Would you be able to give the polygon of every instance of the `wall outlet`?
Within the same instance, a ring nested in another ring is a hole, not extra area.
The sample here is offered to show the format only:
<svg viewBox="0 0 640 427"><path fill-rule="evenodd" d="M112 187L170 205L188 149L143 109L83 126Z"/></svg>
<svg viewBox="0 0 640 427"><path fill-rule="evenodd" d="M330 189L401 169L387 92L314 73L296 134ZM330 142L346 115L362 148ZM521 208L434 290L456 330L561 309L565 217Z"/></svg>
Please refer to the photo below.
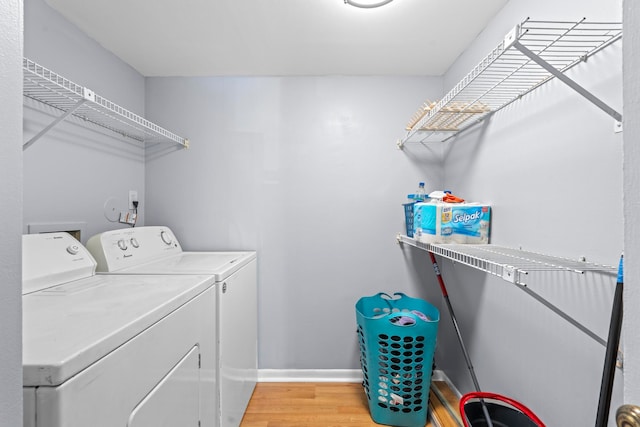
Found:
<svg viewBox="0 0 640 427"><path fill-rule="evenodd" d="M137 190L130 190L129 193L128 204L129 206L127 207L131 210L135 209L135 207L133 203L134 201L137 202L138 200L138 195Z"/></svg>

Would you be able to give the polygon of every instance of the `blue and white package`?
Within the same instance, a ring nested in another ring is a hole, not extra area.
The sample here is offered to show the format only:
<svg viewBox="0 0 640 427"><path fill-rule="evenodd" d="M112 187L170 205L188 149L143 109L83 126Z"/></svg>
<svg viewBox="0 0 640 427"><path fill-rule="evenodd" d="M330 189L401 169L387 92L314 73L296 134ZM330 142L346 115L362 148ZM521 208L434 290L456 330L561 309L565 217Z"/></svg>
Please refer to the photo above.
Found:
<svg viewBox="0 0 640 427"><path fill-rule="evenodd" d="M439 204L434 202L418 202L413 205L413 225L414 229L413 232L414 237L422 241L421 237L424 233L429 236L436 236L438 234L440 220L439 219Z"/></svg>
<svg viewBox="0 0 640 427"><path fill-rule="evenodd" d="M460 243L485 244L489 242L491 214L491 209L489 205L472 203L461 203L457 204L438 202L416 203L414 207L414 220L413 224L414 238L425 243Z"/></svg>
<svg viewBox="0 0 640 427"><path fill-rule="evenodd" d="M463 204L452 206L450 228L451 226L451 243L488 243L489 238L491 211L490 206L486 205Z"/></svg>

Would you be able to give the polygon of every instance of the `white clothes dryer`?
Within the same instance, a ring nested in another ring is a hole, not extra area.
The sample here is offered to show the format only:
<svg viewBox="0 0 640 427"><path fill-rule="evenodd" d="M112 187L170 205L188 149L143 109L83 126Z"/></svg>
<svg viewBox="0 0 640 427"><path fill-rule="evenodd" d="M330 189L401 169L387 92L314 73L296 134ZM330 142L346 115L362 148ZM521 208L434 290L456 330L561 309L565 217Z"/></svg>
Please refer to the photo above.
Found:
<svg viewBox="0 0 640 427"><path fill-rule="evenodd" d="M217 426L216 419L203 408L203 403L214 399L216 387L216 343L213 325L216 304L213 279L205 275L162 277L149 275L121 276L95 275L96 262L85 248L66 232L23 236L23 371L24 427L152 427Z"/></svg>
<svg viewBox="0 0 640 427"><path fill-rule="evenodd" d="M166 226L147 226L105 232L91 237L86 246L96 259L98 272L112 274L153 274L166 275L209 274L216 283L217 301L218 371L218 402L221 427L237 427L240 423L257 382L257 333L257 258L255 251L217 252L184 251L173 232Z"/></svg>

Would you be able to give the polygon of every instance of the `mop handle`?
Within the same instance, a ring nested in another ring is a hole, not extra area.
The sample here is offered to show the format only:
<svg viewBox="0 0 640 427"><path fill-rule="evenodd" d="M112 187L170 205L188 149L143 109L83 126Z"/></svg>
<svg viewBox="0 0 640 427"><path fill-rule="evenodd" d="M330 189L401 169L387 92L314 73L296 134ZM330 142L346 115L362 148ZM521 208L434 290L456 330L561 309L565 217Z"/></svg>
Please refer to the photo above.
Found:
<svg viewBox="0 0 640 427"><path fill-rule="evenodd" d="M464 344L452 306L448 294L445 284L433 252L428 251L435 273L441 289L442 294L447 306L461 348L474 385L477 392L481 392L480 388L470 357ZM483 399L480 400L488 427L493 427L486 405Z"/></svg>
<svg viewBox="0 0 640 427"><path fill-rule="evenodd" d="M435 257L432 252L428 252L443 295L456 333L468 368L470 372L473 382L477 392L481 391L469 354L464 344L457 320L450 301L447 290Z"/></svg>
<svg viewBox="0 0 640 427"><path fill-rule="evenodd" d="M615 374L616 360L619 344L622 325L623 313L623 256L621 256L619 263L618 273L612 306L610 324L604 362L598 406L596 417L596 427L603 427L607 425Z"/></svg>
<svg viewBox="0 0 640 427"><path fill-rule="evenodd" d="M432 252L428 252L435 272L443 297L448 298L448 293L439 268L434 255Z"/></svg>

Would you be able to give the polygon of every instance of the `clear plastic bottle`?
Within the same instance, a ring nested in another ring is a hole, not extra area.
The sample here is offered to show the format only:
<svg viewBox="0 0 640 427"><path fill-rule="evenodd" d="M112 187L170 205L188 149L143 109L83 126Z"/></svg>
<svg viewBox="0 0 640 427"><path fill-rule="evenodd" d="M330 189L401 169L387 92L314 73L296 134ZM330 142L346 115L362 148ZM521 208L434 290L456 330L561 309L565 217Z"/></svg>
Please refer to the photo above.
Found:
<svg viewBox="0 0 640 427"><path fill-rule="evenodd" d="M425 189L425 182L420 182L417 190L414 196L414 200L416 203L425 202L427 199ZM414 231L414 235L413 237L419 240L422 235L422 229L419 225L421 220L419 215L413 217L414 224L416 224ZM415 216L415 209L414 214Z"/></svg>
<svg viewBox="0 0 640 427"><path fill-rule="evenodd" d="M416 193L416 202L421 202L425 201L426 197L425 188L425 183L420 181L418 189Z"/></svg>

